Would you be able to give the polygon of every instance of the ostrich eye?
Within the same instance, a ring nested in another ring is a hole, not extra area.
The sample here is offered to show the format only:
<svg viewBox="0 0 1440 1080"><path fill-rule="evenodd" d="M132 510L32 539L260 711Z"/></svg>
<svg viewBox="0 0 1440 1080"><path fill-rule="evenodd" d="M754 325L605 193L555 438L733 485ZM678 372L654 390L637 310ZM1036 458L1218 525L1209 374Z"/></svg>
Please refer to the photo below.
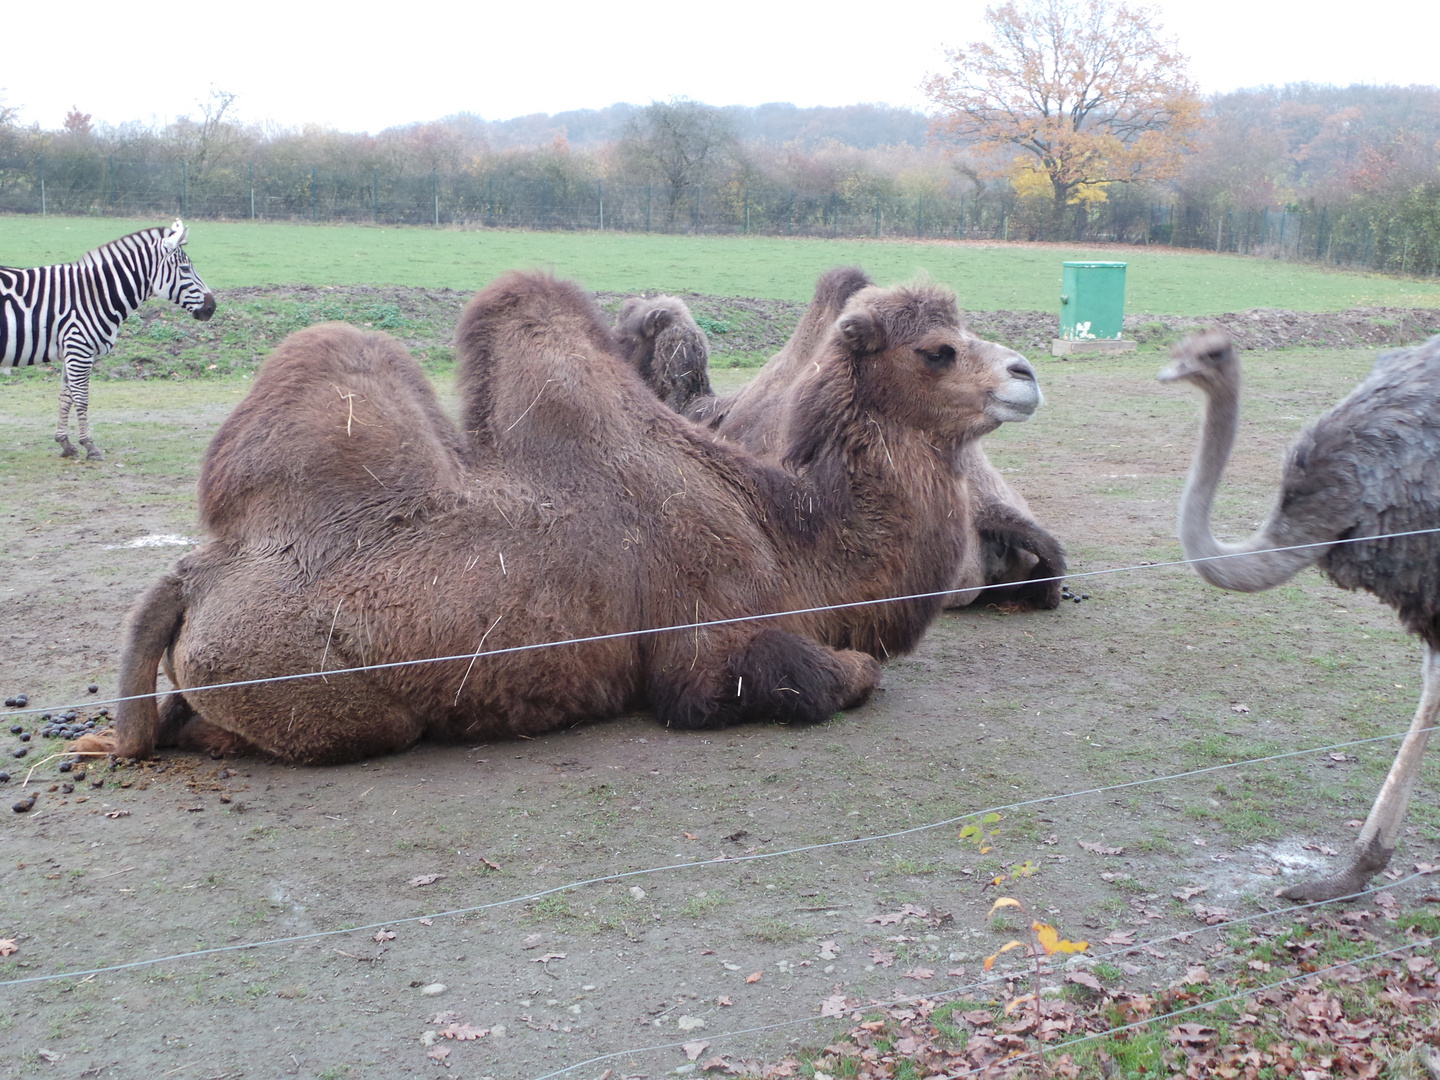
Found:
<svg viewBox="0 0 1440 1080"><path fill-rule="evenodd" d="M957 354L955 348L949 344L945 344L933 349L920 349L916 350L923 359L928 367L937 371L951 367L955 362Z"/></svg>

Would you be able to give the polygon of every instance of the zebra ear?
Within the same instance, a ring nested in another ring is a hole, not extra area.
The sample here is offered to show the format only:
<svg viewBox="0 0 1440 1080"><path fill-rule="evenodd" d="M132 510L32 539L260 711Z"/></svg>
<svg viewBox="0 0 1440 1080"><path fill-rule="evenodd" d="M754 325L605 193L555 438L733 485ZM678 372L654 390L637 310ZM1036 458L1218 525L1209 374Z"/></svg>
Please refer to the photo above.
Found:
<svg viewBox="0 0 1440 1080"><path fill-rule="evenodd" d="M177 249L186 243L188 230L181 219L177 218L162 241L162 245L167 251Z"/></svg>

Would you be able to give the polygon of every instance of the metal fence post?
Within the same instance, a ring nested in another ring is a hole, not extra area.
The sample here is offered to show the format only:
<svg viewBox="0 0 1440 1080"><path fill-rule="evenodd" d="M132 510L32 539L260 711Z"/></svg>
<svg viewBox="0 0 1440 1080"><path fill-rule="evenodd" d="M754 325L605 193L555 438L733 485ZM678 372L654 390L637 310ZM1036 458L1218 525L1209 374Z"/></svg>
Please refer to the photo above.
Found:
<svg viewBox="0 0 1440 1080"><path fill-rule="evenodd" d="M376 224L379 219L378 198L378 166L372 166L372 199L373 219Z"/></svg>
<svg viewBox="0 0 1440 1080"><path fill-rule="evenodd" d="M600 232L604 230L603 182L597 182L597 227Z"/></svg>
<svg viewBox="0 0 1440 1080"><path fill-rule="evenodd" d="M439 224L438 193L438 170L432 168L432 186L433 208L433 223L436 228Z"/></svg>
<svg viewBox="0 0 1440 1080"><path fill-rule="evenodd" d="M651 215L653 192L653 183L647 183L647 199L646 204L645 227L647 233L651 231Z"/></svg>
<svg viewBox="0 0 1440 1080"><path fill-rule="evenodd" d="M492 173L488 178L488 196L487 225L493 227L494 225L494 178Z"/></svg>
<svg viewBox="0 0 1440 1080"><path fill-rule="evenodd" d="M115 201L115 185L114 162L114 155L110 154L108 159L109 175L109 202L112 206Z"/></svg>
<svg viewBox="0 0 1440 1080"><path fill-rule="evenodd" d="M41 213L44 217L47 212L45 186L43 166L43 152L37 156L41 209Z"/></svg>
<svg viewBox="0 0 1440 1080"><path fill-rule="evenodd" d="M697 236L699 232L700 228L701 193L702 188L697 184L695 200L693 223L693 231Z"/></svg>
<svg viewBox="0 0 1440 1080"><path fill-rule="evenodd" d="M318 220L318 197L317 188L316 167L312 165L311 174L311 184L310 184L312 200L312 221Z"/></svg>
<svg viewBox="0 0 1440 1080"><path fill-rule="evenodd" d="M250 211L249 215L252 221L256 218L255 205L254 176L253 161L248 166L249 206Z"/></svg>
<svg viewBox="0 0 1440 1080"><path fill-rule="evenodd" d="M182 217L188 216L188 163L182 158L182 186L181 211Z"/></svg>
<svg viewBox="0 0 1440 1080"><path fill-rule="evenodd" d="M743 187L743 232L748 235L750 228L750 217L748 195L748 183Z"/></svg>
<svg viewBox="0 0 1440 1080"><path fill-rule="evenodd" d="M548 212L547 200L548 192L548 178L542 176L541 183L540 211L539 224L540 229L545 229Z"/></svg>
<svg viewBox="0 0 1440 1080"><path fill-rule="evenodd" d="M792 189L790 195L787 213L787 235L793 235L793 215L795 198L796 192Z"/></svg>
<svg viewBox="0 0 1440 1080"><path fill-rule="evenodd" d="M874 236L879 238L881 229L881 197L877 194L876 199L874 215Z"/></svg>

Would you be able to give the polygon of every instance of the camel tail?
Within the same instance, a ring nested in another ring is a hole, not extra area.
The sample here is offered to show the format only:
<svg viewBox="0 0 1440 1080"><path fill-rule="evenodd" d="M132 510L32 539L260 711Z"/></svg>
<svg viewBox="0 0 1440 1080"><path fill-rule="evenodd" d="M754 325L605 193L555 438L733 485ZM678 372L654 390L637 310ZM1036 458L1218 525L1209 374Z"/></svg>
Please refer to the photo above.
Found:
<svg viewBox="0 0 1440 1080"><path fill-rule="evenodd" d="M167 573L139 598L127 616L120 668L120 695L124 698L117 707L114 729L83 737L71 746L74 751L111 753L123 757L139 758L152 756L160 738L162 720L155 696L158 670L182 623L184 612L182 581L177 575Z"/></svg>

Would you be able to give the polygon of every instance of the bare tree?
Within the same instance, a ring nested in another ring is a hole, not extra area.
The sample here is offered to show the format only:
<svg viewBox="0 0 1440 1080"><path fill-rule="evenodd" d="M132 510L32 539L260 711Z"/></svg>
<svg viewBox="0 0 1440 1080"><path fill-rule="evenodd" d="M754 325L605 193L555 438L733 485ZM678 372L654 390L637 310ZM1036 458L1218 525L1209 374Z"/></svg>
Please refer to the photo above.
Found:
<svg viewBox="0 0 1440 1080"><path fill-rule="evenodd" d="M1200 103L1194 83L1185 74L1185 59L1167 38L1150 10L1108 0L1013 0L985 11L992 39L946 52L952 70L926 78L923 89L939 111L933 130L937 135L997 153L1019 190L1025 182L1049 184L1057 215L1070 205L1104 198L1104 185L1170 178L1175 173L1188 142L1200 124Z"/></svg>
<svg viewBox="0 0 1440 1080"><path fill-rule="evenodd" d="M620 146L622 157L635 169L660 177L668 187L668 217L672 222L682 198L721 161L735 140L729 122L719 109L684 98L676 98L666 102L653 102L628 122Z"/></svg>

